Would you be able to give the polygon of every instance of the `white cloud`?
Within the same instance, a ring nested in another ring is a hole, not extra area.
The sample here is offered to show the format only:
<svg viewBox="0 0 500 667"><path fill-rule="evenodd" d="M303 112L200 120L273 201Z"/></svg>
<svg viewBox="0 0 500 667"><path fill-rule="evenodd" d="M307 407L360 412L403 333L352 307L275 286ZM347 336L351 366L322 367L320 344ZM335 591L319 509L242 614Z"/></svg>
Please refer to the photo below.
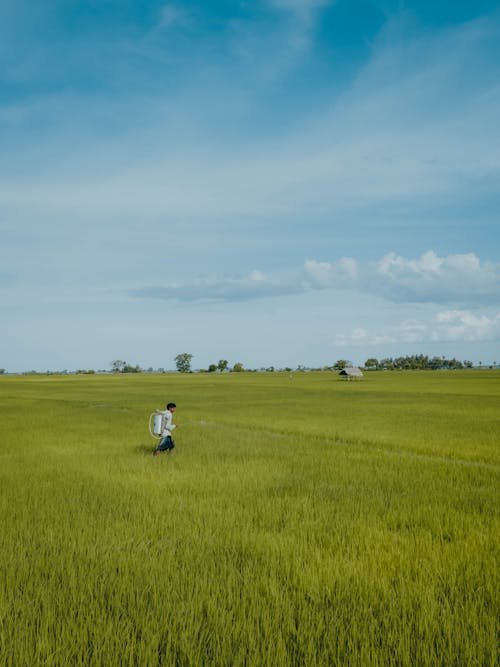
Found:
<svg viewBox="0 0 500 667"><path fill-rule="evenodd" d="M491 317L484 315L477 315L468 311L456 310L442 311L436 317L431 335L432 340L439 341L475 341L496 340L500 340L500 313L495 316Z"/></svg>
<svg viewBox="0 0 500 667"><path fill-rule="evenodd" d="M473 253L448 255L440 258L432 249L416 259L407 259L392 252L384 256L377 264L374 277L377 291L398 301L442 301L470 302L475 299L482 301L498 298L500 294L500 265L490 262L483 262Z"/></svg>
<svg viewBox="0 0 500 667"><path fill-rule="evenodd" d="M314 288L326 288L346 285L351 286L355 284L358 276L358 268L356 259L344 257L333 263L323 262L319 262L315 260L306 260L304 267L307 282Z"/></svg>
<svg viewBox="0 0 500 667"><path fill-rule="evenodd" d="M453 310L439 312L427 322L415 320L405 320L399 323L380 330L370 330L355 328L350 333L339 333L334 336L334 343L342 347L392 344L403 343L473 342L494 341L500 341L500 313L491 316L475 314L469 311Z"/></svg>

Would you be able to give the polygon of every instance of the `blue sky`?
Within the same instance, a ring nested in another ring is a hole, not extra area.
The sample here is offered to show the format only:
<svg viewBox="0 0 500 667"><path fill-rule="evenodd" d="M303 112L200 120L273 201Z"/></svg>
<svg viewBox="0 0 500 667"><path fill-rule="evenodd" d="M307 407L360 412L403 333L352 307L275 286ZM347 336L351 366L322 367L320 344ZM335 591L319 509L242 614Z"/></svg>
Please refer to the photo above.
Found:
<svg viewBox="0 0 500 667"><path fill-rule="evenodd" d="M173 368L176 354L190 352L196 369L223 358L252 368L264 366L323 366L343 358L359 364L370 358L422 353L489 363L500 360L500 83L500 12L493 1L287 0L161 2L122 0L52 1L3 0L0 7L0 294L2 314L0 365L10 371L108 368L114 358L145 366Z"/></svg>

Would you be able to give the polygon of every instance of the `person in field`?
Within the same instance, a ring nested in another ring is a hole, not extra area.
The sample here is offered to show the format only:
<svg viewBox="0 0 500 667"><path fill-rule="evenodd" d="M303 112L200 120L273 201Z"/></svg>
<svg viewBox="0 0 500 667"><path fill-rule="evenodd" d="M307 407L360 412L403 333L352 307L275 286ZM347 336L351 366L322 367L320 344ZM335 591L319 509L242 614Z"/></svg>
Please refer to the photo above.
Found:
<svg viewBox="0 0 500 667"><path fill-rule="evenodd" d="M162 414L162 422L161 439L156 449L154 450L153 455L158 455L163 452L169 452L174 449L175 445L172 435L172 431L179 425L173 424L173 415L176 409L176 403L168 403L165 410Z"/></svg>

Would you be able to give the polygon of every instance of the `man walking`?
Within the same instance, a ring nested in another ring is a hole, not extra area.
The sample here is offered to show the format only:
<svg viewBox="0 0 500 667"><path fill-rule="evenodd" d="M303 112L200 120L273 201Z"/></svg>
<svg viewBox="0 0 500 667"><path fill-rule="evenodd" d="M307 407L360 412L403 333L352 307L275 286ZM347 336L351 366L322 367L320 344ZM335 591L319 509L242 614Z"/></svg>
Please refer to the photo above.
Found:
<svg viewBox="0 0 500 667"><path fill-rule="evenodd" d="M176 403L168 403L165 410L162 414L162 425L161 436L162 436L157 448L154 450L153 455L158 455L162 452L169 452L173 450L175 446L175 444L172 438L172 432L178 425L173 424L173 415L176 409Z"/></svg>

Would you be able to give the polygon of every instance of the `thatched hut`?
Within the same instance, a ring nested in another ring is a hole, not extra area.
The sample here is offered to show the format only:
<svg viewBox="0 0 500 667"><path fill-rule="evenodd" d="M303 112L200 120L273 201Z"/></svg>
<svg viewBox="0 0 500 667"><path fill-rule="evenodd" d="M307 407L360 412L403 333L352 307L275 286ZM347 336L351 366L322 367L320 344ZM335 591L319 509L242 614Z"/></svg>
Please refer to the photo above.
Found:
<svg viewBox="0 0 500 667"><path fill-rule="evenodd" d="M362 379L363 375L362 371L357 367L346 367L340 371L339 375L349 381L351 380Z"/></svg>

